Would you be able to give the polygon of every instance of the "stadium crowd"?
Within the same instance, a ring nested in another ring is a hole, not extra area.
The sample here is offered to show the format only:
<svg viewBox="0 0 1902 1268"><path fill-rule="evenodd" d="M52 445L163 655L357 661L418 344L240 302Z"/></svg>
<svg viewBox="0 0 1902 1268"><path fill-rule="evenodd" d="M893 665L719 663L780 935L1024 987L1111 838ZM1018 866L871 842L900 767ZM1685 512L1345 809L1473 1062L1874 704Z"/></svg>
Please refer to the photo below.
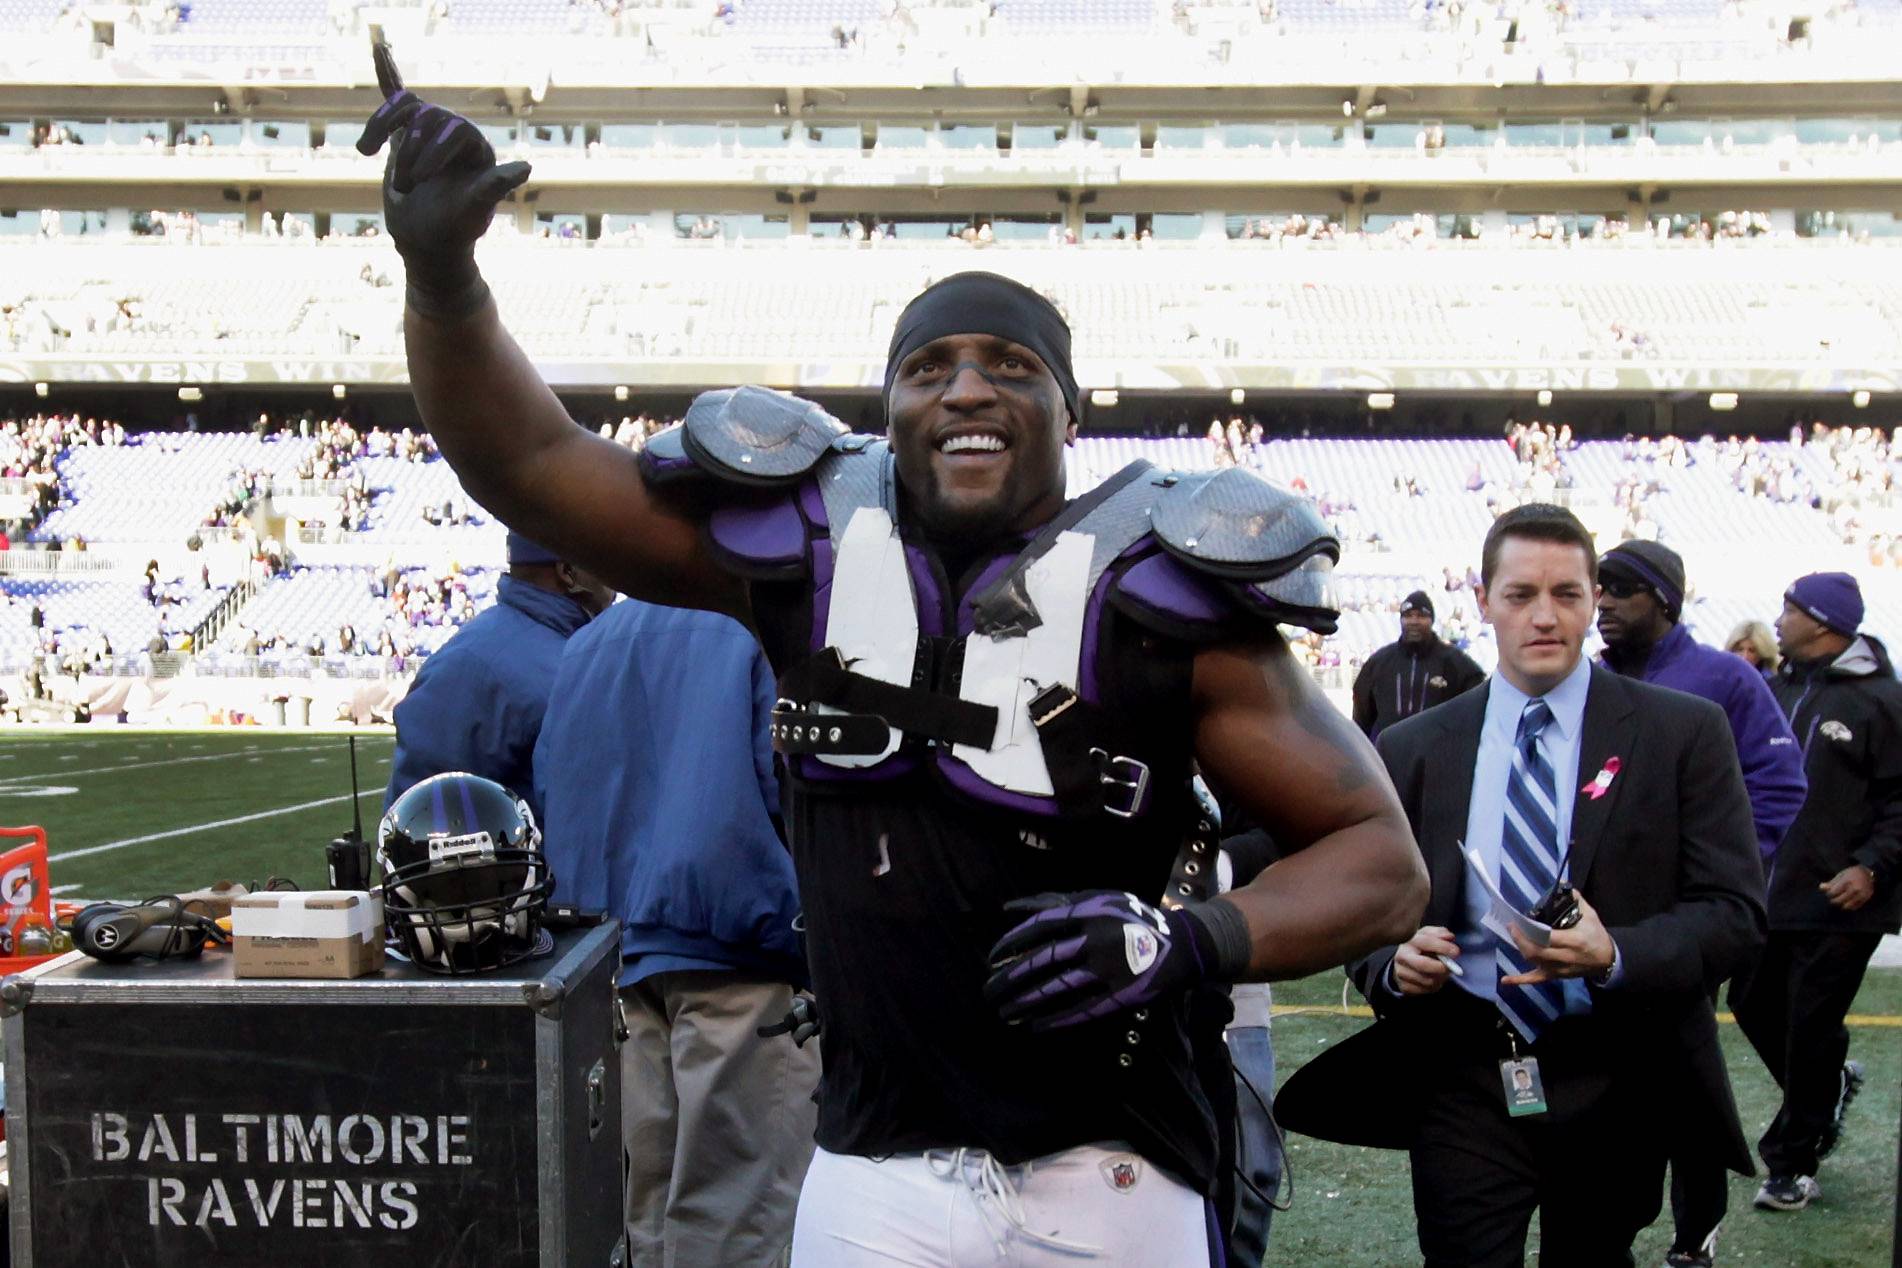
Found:
<svg viewBox="0 0 1902 1268"><path fill-rule="evenodd" d="M1619 512L1617 540L1669 540L1654 511L1657 498L1671 490L1674 473L1698 468L1720 471L1741 496L1814 509L1845 543L1865 545L1872 566L1887 568L1902 563L1902 537L1887 518L1896 455L1888 431L1879 427L1834 427L1805 418L1793 421L1788 445L1771 445L1753 437L1626 437L1618 446L1620 473L1608 491ZM257 499L276 488L335 497L322 541L344 542L374 526L390 493L371 480L362 462L374 458L421 465L439 461L431 437L413 428L361 424L344 415L264 412L249 427L255 436L309 441L297 461L275 471L256 461L231 469L217 500L199 512L203 528L228 528L269 575L285 577L295 564L295 546L256 531L250 511ZM1365 497L1390 492L1429 503L1461 489L1434 487L1425 475L1402 471L1349 488L1328 487L1299 469L1268 470L1268 424L1257 414L1239 411L1206 417L1207 465L1257 468L1310 497L1346 544L1366 550L1386 547L1381 517L1363 509ZM25 480L38 510L31 522L4 525L11 544L40 545L34 529L44 512L61 504L60 461L77 447L126 444L126 427L117 420L45 413L0 422L0 478ZM1475 463L1464 478L1463 492L1480 494L1493 515L1527 500L1548 500L1575 490L1576 478L1566 463L1581 443L1571 424L1563 419L1532 418L1510 422L1503 438L1515 461L1503 482ZM1397 613L1405 594L1426 579L1376 581L1348 576L1339 587L1342 606L1347 611ZM601 416L593 425L601 435L633 450L675 420L667 412L649 411ZM1335 641L1315 643L1305 652L1318 667L1355 671L1372 648ZM1466 647L1480 634L1477 616L1450 585L1445 621L1449 640ZM421 501L417 513L430 525L452 526L469 521L466 499ZM406 596L386 615L394 632L415 624ZM390 643L407 663L417 651L392 636ZM326 632L308 629L289 635L291 644ZM60 545L84 550L86 542L67 534ZM1179 435L1198 425L1184 420L1172 424ZM360 642L373 648L384 640L368 634ZM439 614L422 618L429 625L445 624Z"/></svg>

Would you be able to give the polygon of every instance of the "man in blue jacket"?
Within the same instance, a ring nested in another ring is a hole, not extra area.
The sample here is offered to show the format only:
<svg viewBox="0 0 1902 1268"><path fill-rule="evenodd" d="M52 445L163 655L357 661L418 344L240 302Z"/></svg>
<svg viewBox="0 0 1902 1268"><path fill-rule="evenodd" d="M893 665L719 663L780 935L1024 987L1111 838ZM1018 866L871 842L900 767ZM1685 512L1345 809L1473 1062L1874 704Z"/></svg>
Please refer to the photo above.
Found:
<svg viewBox="0 0 1902 1268"><path fill-rule="evenodd" d="M446 771L466 771L495 781L526 799L540 820L543 809L533 786L531 763L558 660L569 637L614 601L613 589L520 534L511 532L507 541L509 573L499 581L496 604L475 617L426 660L394 713L397 740L384 807L421 780Z"/></svg>
<svg viewBox="0 0 1902 1268"><path fill-rule="evenodd" d="M752 634L731 617L627 599L572 638L561 659L533 765L548 818L544 845L561 902L611 913L624 921L621 991L631 1037L623 1048L623 1128L631 1163L626 1208L634 1265L776 1264L789 1247L799 1191L814 1148L818 1046L763 1039L755 1031L784 1017L807 974L795 924L799 911L792 862L777 827L778 791L767 727L776 694L774 677Z"/></svg>
<svg viewBox="0 0 1902 1268"><path fill-rule="evenodd" d="M1598 628L1605 641L1603 663L1618 673L1708 699L1723 708L1735 740L1765 868L1802 807L1807 789L1802 753L1788 722L1763 677L1741 658L1697 642L1680 620L1686 584L1682 559L1669 547L1650 541L1629 541L1601 557ZM1672 1157L1672 1203L1677 1232L1666 1262L1674 1268L1709 1268L1714 1263L1716 1230L1727 1208L1726 1166L1696 1133L1682 1133Z"/></svg>

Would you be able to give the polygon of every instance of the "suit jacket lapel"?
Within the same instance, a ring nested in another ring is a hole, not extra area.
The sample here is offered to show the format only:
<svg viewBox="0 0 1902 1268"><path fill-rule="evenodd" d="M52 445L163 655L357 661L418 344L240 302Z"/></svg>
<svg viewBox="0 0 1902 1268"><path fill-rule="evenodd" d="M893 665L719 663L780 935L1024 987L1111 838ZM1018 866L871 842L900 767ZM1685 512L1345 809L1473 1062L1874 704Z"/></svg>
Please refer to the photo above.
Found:
<svg viewBox="0 0 1902 1268"><path fill-rule="evenodd" d="M1457 907L1463 892L1466 868L1459 844L1465 838L1477 755L1490 691L1490 681L1440 707L1442 732L1426 756L1421 836L1434 895L1451 894Z"/></svg>
<svg viewBox="0 0 1902 1268"><path fill-rule="evenodd" d="M1570 879L1575 886L1584 886L1606 825L1631 774L1628 769L1637 731L1637 716L1624 685L1617 675L1594 664L1591 673L1579 752L1578 786L1574 791L1571 824ZM1594 797L1586 790L1614 756L1622 766L1601 795Z"/></svg>

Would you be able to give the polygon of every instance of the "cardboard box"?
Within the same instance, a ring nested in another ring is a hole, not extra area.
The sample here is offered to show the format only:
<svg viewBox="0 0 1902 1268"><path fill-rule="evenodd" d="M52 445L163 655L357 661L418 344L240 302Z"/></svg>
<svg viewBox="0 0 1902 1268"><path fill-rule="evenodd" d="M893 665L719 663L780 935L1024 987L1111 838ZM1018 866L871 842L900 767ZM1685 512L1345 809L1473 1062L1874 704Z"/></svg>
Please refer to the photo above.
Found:
<svg viewBox="0 0 1902 1268"><path fill-rule="evenodd" d="M384 964L384 920L381 895L371 892L333 890L247 894L233 899L231 912L235 976L260 977L348 979L381 971Z"/></svg>

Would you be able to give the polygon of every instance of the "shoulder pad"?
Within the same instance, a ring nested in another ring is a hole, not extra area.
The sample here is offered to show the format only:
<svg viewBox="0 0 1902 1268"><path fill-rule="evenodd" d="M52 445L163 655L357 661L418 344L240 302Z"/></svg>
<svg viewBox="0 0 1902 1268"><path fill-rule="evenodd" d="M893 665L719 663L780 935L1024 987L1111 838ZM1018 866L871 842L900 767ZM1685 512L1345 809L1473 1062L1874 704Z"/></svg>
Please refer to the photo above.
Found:
<svg viewBox="0 0 1902 1268"><path fill-rule="evenodd" d="M1335 560L1326 553L1313 553L1287 573L1259 582L1230 582L1245 610L1277 623L1298 626L1323 635L1333 635L1337 630L1339 613L1332 590L1331 575Z"/></svg>
<svg viewBox="0 0 1902 1268"><path fill-rule="evenodd" d="M1152 530L1165 549L1194 569L1226 580L1257 583L1290 574L1317 555L1338 563L1340 544L1311 502L1243 468L1233 467L1219 471L1179 474L1163 490L1152 511Z"/></svg>
<svg viewBox="0 0 1902 1268"><path fill-rule="evenodd" d="M1156 551L1120 572L1110 598L1118 610L1153 632L1192 643L1204 643L1239 636L1263 623L1294 625L1325 635L1335 633L1338 619L1330 584L1333 560L1318 552L1282 576L1257 583L1223 580L1165 551Z"/></svg>
<svg viewBox="0 0 1902 1268"><path fill-rule="evenodd" d="M699 474L694 462L686 455L682 437L683 427L676 423L646 439L638 455L643 472L651 482L665 483Z"/></svg>
<svg viewBox="0 0 1902 1268"><path fill-rule="evenodd" d="M679 428L681 452L693 465L716 479L758 487L785 487L807 474L849 428L816 404L790 394L754 386L708 391L695 398Z"/></svg>

